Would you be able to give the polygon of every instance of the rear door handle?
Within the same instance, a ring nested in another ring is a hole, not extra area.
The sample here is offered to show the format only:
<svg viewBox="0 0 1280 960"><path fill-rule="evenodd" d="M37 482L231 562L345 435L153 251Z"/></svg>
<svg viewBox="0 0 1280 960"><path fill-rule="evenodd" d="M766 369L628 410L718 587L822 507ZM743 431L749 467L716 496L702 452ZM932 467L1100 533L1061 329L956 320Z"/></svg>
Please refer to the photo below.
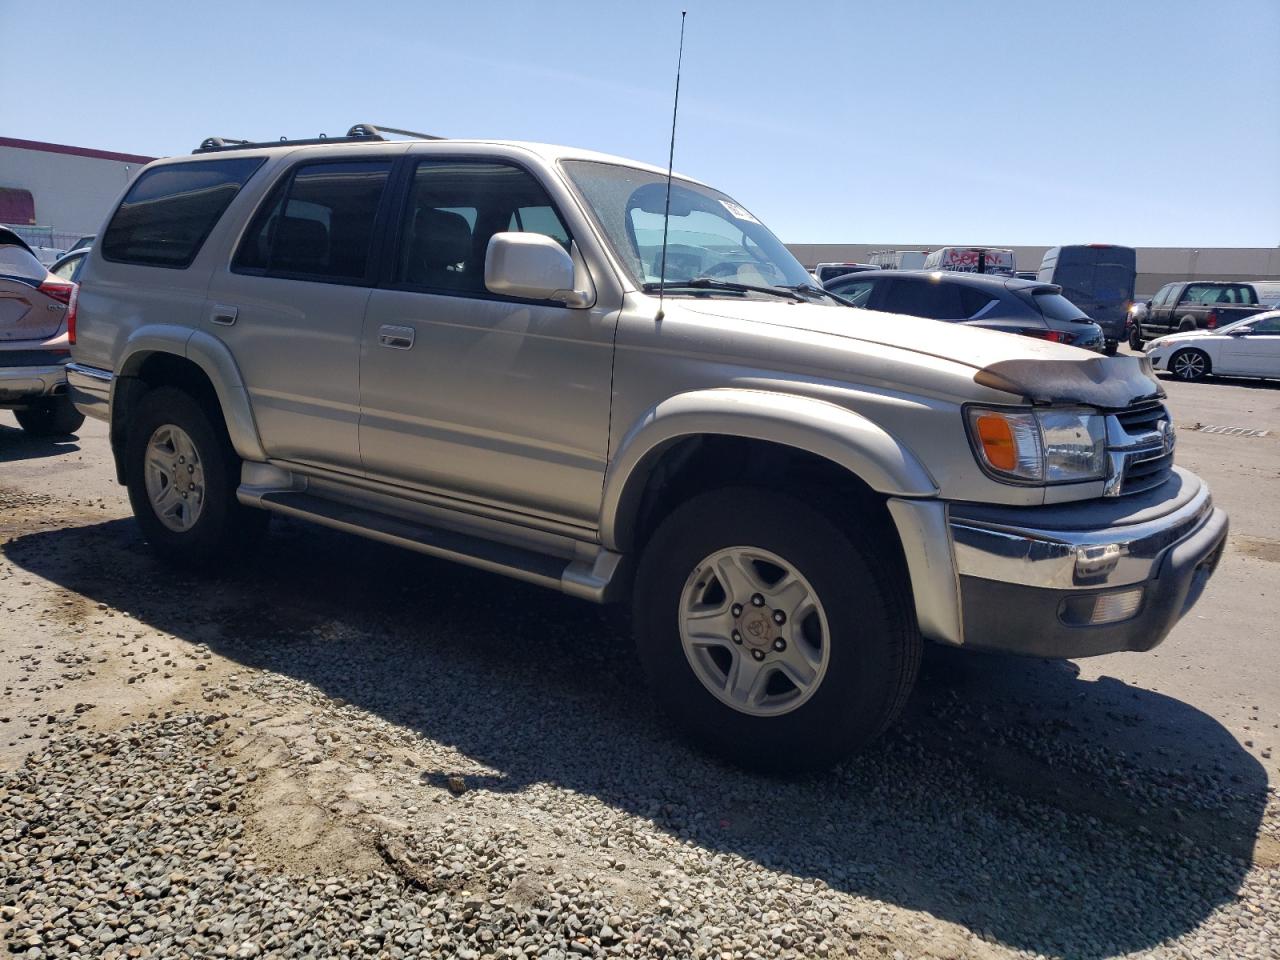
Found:
<svg viewBox="0 0 1280 960"><path fill-rule="evenodd" d="M238 316L238 308L234 306L223 304L214 304L211 316L211 321L216 324L227 326L234 325Z"/></svg>
<svg viewBox="0 0 1280 960"><path fill-rule="evenodd" d="M405 326L383 325L379 329L379 344L384 347L395 349L409 349L413 346L415 334L414 328Z"/></svg>

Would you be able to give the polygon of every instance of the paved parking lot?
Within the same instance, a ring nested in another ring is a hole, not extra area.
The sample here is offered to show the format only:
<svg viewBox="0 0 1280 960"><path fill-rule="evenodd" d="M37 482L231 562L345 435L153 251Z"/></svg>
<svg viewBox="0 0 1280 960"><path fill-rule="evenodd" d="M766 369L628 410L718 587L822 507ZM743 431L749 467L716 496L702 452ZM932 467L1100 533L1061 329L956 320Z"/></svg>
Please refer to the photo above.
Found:
<svg viewBox="0 0 1280 960"><path fill-rule="evenodd" d="M157 565L141 541L110 470L103 425L89 423L76 442L30 442L0 413L0 930L10 951L23 956L664 956L731 957L1280 956L1280 383L1166 383L1179 433L1179 462L1205 476L1233 519L1229 550L1199 605L1155 652L1059 663L932 650L905 720L875 748L828 775L788 784L749 776L695 754L671 734L640 685L628 644L595 608L539 589L315 528L278 522L263 554L208 581ZM1200 433L1196 424L1270 430L1264 438Z"/></svg>

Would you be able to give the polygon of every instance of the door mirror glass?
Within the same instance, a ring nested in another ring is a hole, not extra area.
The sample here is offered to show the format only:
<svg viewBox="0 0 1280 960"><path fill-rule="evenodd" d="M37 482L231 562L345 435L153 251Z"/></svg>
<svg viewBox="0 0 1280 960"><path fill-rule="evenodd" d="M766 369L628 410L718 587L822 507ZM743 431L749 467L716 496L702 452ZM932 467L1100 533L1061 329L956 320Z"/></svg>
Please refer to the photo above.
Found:
<svg viewBox="0 0 1280 960"><path fill-rule="evenodd" d="M1236 336L1244 336L1253 333L1253 329L1250 325L1236 328L1231 331L1231 335Z"/></svg>
<svg viewBox="0 0 1280 960"><path fill-rule="evenodd" d="M540 234L517 232L502 232L492 235L487 247L484 276L486 288L492 293L527 299L560 301L570 306L583 306L583 296L574 290L574 267L571 257L556 240Z"/></svg>

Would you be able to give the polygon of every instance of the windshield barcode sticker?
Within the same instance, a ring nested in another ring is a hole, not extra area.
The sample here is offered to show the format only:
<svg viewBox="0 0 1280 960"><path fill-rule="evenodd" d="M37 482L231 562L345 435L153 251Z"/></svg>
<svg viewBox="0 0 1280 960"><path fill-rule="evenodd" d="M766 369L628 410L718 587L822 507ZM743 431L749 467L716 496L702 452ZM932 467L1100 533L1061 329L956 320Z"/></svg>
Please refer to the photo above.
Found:
<svg viewBox="0 0 1280 960"><path fill-rule="evenodd" d="M729 214L736 219L745 221L756 224L760 223L752 214L742 207L732 201L721 199L720 202Z"/></svg>

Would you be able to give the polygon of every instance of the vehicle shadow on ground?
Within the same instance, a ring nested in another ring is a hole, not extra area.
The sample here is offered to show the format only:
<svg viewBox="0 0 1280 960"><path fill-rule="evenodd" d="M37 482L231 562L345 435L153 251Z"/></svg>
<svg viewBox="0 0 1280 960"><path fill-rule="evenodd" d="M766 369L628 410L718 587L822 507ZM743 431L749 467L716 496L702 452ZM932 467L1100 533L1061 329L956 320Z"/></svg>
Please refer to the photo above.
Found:
<svg viewBox="0 0 1280 960"><path fill-rule="evenodd" d="M1014 948L1089 959L1140 950L1192 930L1236 895L1248 866L1247 850L1258 835L1267 792L1265 772L1215 720L1179 701L1116 681L1083 682L1069 664L933 653L904 721L871 749L831 773L791 782L762 780L690 750L658 715L639 677L629 644L588 604L502 578L313 527L277 521L264 551L215 580L179 575L152 559L131 519L25 534L2 547L9 560L25 570L242 664L286 675L458 751L495 773L467 780L473 788L513 793L540 782L587 794L691 842L855 894L930 912ZM1183 747L1167 764L1134 761L1130 750L1107 750L1108 731L1139 732L1147 722ZM453 771L432 770L423 779L438 782Z"/></svg>
<svg viewBox="0 0 1280 960"><path fill-rule="evenodd" d="M0 423L0 463L21 461L61 455L79 451L78 438L73 435L49 437L32 437L19 428Z"/></svg>
<svg viewBox="0 0 1280 960"><path fill-rule="evenodd" d="M1221 376L1210 374L1202 380L1186 382L1188 386L1193 387L1199 384L1243 387L1261 390L1280 390L1280 379L1262 379L1245 377ZM1170 374L1160 373L1157 379L1182 383Z"/></svg>

